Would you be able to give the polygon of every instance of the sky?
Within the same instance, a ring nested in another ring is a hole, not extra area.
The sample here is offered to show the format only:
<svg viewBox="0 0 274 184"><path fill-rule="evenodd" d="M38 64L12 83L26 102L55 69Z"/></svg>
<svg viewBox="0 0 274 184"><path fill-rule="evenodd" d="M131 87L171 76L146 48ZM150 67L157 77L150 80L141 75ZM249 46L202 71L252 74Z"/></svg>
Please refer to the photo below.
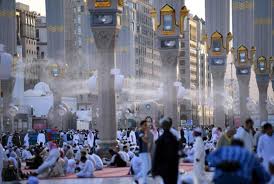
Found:
<svg viewBox="0 0 274 184"><path fill-rule="evenodd" d="M197 15L202 18L206 17L205 16L205 6L204 1L206 0L185 0L186 4L186 5L190 10L191 14L196 15ZM35 12L42 14L40 15L45 15L45 0L15 0L18 2L22 2L22 3L30 5L30 10L33 11L37 11Z"/></svg>

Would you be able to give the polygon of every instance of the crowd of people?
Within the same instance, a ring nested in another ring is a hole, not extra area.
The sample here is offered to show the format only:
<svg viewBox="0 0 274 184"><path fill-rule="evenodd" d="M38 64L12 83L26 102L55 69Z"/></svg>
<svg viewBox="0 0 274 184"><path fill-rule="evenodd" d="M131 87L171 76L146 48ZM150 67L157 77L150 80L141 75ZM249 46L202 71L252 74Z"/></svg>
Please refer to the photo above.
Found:
<svg viewBox="0 0 274 184"><path fill-rule="evenodd" d="M90 178L94 177L94 172L101 170L107 167L129 167L129 173L133 178L136 183L147 184L151 178L160 178L160 181L165 184L186 184L197 183L199 184L208 183L206 172L215 172L211 182L218 184L235 183L259 183L274 184L274 137L272 124L267 123L263 123L261 128L254 129L254 122L249 118L242 127L228 127L224 130L218 127L211 126L205 127L175 127L171 118L165 117L159 121L159 127L156 127L151 119L146 119L140 122L139 127L127 129L119 129L117 132L117 146L108 150L109 157L100 157L100 136L98 130L85 130L81 131L77 130L61 131L55 130L45 130L38 132L15 132L14 134L4 133L0 139L0 180L7 181L27 179L38 182L38 178L63 177L73 174L80 178ZM179 172L179 166L181 162L193 164L193 172L190 174Z"/></svg>

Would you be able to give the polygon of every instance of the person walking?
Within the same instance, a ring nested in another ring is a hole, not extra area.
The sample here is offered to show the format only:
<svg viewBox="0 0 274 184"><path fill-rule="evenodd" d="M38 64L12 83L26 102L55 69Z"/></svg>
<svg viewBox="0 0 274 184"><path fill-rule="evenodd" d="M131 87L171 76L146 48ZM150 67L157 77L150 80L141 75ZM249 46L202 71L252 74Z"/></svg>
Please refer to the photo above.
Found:
<svg viewBox="0 0 274 184"><path fill-rule="evenodd" d="M170 128L172 127L172 121L166 118L165 118L160 122L164 132L164 133L160 136L156 142L156 146L154 155L152 171L152 175L155 176L161 176L163 179L164 183L169 184L176 184L178 179L178 174L179 156L178 154L179 150L179 142L178 142L176 137L170 132Z"/></svg>
<svg viewBox="0 0 274 184"><path fill-rule="evenodd" d="M265 133L259 138L257 150L258 157L262 160L264 168L265 167L268 171L269 165L269 161L274 154L274 139L273 128L271 124L267 123L263 126L263 129Z"/></svg>
<svg viewBox="0 0 274 184"><path fill-rule="evenodd" d="M148 138L149 131L148 127L147 122L148 121L144 120L140 122L139 140L139 154L140 158L142 161L142 183L144 184L148 184L147 177L148 174L151 169L150 167L151 165L151 154L149 151L149 136Z"/></svg>
<svg viewBox="0 0 274 184"><path fill-rule="evenodd" d="M226 132L222 135L217 143L217 149L221 148L223 146L229 146L231 143L233 137L236 133L236 131L235 127L229 127Z"/></svg>
<svg viewBox="0 0 274 184"><path fill-rule="evenodd" d="M254 152L254 144L253 127L254 123L252 119L247 119L245 122L244 127L240 127L237 129L237 133L234 136L235 139L239 139L239 140L243 141L244 145L244 147L248 149L250 152Z"/></svg>

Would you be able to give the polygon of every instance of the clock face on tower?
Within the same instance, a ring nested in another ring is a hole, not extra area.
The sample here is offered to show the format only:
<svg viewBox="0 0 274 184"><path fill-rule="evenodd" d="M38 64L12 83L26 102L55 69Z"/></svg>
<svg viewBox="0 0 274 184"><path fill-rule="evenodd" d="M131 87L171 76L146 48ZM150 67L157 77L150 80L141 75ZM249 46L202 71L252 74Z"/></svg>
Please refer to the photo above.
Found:
<svg viewBox="0 0 274 184"><path fill-rule="evenodd" d="M212 58L211 63L213 65L225 65L225 60L222 58Z"/></svg>
<svg viewBox="0 0 274 184"><path fill-rule="evenodd" d="M92 17L92 24L95 26L113 26L115 23L115 18L114 14L104 13L96 13L98 14L94 14Z"/></svg>
<svg viewBox="0 0 274 184"><path fill-rule="evenodd" d="M248 68L239 68L241 69L237 69L237 74L240 75L248 75L250 73L250 69Z"/></svg>
<svg viewBox="0 0 274 184"><path fill-rule="evenodd" d="M164 39L166 40L161 40L161 48L169 49L173 49L177 48L177 43L176 39Z"/></svg>

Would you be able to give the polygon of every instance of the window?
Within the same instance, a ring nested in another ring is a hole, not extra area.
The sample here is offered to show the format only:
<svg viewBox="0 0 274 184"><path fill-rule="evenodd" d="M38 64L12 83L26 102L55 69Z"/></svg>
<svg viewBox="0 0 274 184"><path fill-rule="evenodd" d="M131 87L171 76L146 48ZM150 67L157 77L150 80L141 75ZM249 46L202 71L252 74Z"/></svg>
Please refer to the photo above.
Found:
<svg viewBox="0 0 274 184"><path fill-rule="evenodd" d="M39 36L39 29L36 29L36 37L38 40Z"/></svg>

